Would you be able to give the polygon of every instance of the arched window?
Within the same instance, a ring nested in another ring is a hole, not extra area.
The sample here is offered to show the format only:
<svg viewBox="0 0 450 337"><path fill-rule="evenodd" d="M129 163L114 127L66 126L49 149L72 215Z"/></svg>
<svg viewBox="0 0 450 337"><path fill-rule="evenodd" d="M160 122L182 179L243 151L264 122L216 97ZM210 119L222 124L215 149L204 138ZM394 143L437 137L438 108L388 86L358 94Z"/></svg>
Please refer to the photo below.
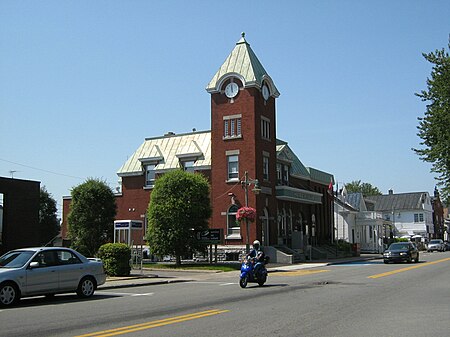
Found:
<svg viewBox="0 0 450 337"><path fill-rule="evenodd" d="M227 222L228 236L235 236L240 239L240 227L239 223L237 223L236 219L236 215L238 210L238 206L236 205L232 205L228 208L227 215Z"/></svg>

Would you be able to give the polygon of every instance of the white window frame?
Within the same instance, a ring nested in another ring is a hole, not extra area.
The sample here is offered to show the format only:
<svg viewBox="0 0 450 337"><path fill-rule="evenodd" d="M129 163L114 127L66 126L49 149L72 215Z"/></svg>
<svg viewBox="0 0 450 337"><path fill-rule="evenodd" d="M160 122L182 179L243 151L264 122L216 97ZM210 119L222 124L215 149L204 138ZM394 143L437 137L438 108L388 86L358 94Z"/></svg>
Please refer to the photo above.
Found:
<svg viewBox="0 0 450 337"><path fill-rule="evenodd" d="M227 154L227 181L239 181L239 155L238 153L235 153L231 154Z"/></svg>
<svg viewBox="0 0 450 337"><path fill-rule="evenodd" d="M236 216L238 208L236 205L232 205L228 208L227 213L227 236L229 237L231 236L240 238L240 227L236 222Z"/></svg>

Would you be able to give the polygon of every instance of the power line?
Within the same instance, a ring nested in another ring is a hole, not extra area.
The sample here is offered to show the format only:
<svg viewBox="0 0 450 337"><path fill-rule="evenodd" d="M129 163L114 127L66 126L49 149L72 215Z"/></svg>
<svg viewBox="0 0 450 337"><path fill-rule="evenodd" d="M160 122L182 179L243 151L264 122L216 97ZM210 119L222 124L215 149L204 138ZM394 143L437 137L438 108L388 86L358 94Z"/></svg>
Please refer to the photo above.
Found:
<svg viewBox="0 0 450 337"><path fill-rule="evenodd" d="M34 167L31 166L18 163L4 159L0 158L0 162L1 161L17 165L35 170L36 170L52 174L56 175L63 176L76 179L84 180L84 178L79 177L60 173L47 170ZM10 173L12 172L11 170ZM16 172L15 170L14 172Z"/></svg>

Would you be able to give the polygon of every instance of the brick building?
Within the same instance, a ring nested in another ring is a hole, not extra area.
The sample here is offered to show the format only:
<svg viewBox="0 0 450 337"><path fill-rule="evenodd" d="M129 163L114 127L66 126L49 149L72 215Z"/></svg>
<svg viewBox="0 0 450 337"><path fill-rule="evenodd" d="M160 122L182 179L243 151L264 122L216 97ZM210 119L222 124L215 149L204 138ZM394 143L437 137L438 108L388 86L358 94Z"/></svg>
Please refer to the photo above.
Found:
<svg viewBox="0 0 450 337"><path fill-rule="evenodd" d="M117 195L118 220L140 220L146 223L146 213L155 179L168 170L183 168L187 170L204 174L210 181L213 213L210 222L210 227L223 229L225 244L223 250L238 251L257 238L266 248L302 251L308 244L319 245L334 241L333 202L327 186L335 180L331 174L304 166L286 142L276 139L276 100L279 94L274 82L268 74L245 39L244 33L230 54L205 88L211 96L211 131L198 131L182 134L169 133L161 137L146 138L143 143L119 170L118 175L122 180L121 193ZM248 226L249 236L245 224L237 224L235 215L238 208L247 204L257 210L257 219ZM70 200L66 199L63 213L67 213ZM260 194L253 193L255 185L260 187ZM142 238L141 233L136 233L135 243Z"/></svg>

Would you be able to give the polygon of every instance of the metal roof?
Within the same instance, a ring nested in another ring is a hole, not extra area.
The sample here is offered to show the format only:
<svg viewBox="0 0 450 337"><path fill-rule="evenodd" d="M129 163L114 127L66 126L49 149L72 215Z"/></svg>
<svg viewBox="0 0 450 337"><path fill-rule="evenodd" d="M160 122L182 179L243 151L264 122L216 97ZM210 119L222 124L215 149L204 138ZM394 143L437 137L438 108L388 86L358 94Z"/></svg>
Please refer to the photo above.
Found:
<svg viewBox="0 0 450 337"><path fill-rule="evenodd" d="M144 164L156 164L155 171L163 171L180 168L180 161L187 160L195 160L194 168L199 169L211 169L211 131L200 131L176 135L172 133L159 137L146 138L144 142L122 166L117 173L119 177L143 175L144 171ZM291 167L290 173L293 175L303 179L316 181L324 184L328 184L334 179L331 174L311 168L306 168L299 159L289 147L286 141L277 140L277 160L289 163Z"/></svg>
<svg viewBox="0 0 450 337"><path fill-rule="evenodd" d="M195 159L194 168L201 169L210 168L211 162L211 135L210 131L204 131L202 132L195 132L177 135L171 133L162 137L148 138L142 144L117 172L118 176L125 176L140 175L144 172L143 164L148 163L156 164L155 171L180 168L180 160L186 160Z"/></svg>
<svg viewBox="0 0 450 337"><path fill-rule="evenodd" d="M288 162L290 165L290 173L295 176L297 176L304 179L311 180L327 185L331 182L330 181L334 182L334 178L332 174L325 172L309 167L305 167L288 145L288 143L277 139L277 144L276 148L277 154L277 160Z"/></svg>
<svg viewBox="0 0 450 337"><path fill-rule="evenodd" d="M274 84L272 80L245 39L245 33L242 33L241 39L237 42L235 47L222 65L213 77L205 89L209 92L219 92L221 85L225 79L231 76L237 76L243 81L244 87L250 87L254 86L261 88L264 79L269 85L269 89L271 96L278 97L280 93Z"/></svg>
<svg viewBox="0 0 450 337"><path fill-rule="evenodd" d="M370 200L375 202L375 211L390 211L394 209L397 210L406 210L423 209L422 205L424 201L426 201L429 192L413 192L411 193L391 194L376 196L367 196L366 199Z"/></svg>

